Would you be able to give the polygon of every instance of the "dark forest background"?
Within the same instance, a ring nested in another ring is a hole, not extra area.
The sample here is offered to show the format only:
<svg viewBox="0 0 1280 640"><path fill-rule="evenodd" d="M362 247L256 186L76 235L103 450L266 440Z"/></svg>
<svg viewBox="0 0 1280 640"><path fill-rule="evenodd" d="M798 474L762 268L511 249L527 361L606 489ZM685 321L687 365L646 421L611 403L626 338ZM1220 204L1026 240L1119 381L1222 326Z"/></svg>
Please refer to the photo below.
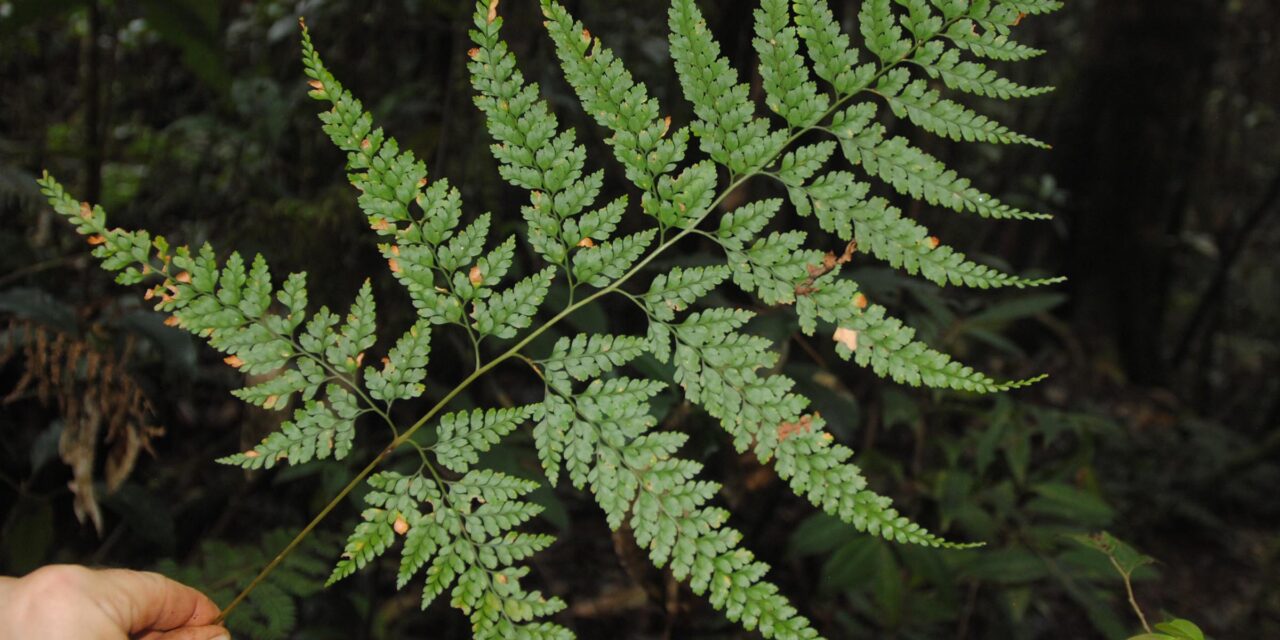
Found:
<svg viewBox="0 0 1280 640"><path fill-rule="evenodd" d="M787 372L801 382L880 490L896 498L904 512L954 539L986 541L980 551L944 552L882 544L818 514L752 460L738 456L705 417L675 408L664 423L697 434L691 447L725 488L723 499L786 593L831 638L1119 638L1139 628L1106 558L1074 542L1068 534L1108 530L1158 560L1135 575L1136 596L1150 618L1190 617L1216 638L1280 638L1280 115L1280 4L1270 0L1069 0L1062 13L1023 20L1018 37L1050 53L1002 71L1023 82L1057 86L1047 97L979 108L1054 146L1051 151L952 144L911 133L914 140L1010 203L1057 214L1049 223L998 223L917 207L912 211L949 244L1020 272L1066 274L1070 281L1050 291L981 293L927 286L862 259L854 273L931 343L1001 377L1051 374L1047 382L998 398L978 398L899 387L830 356L829 343L804 340L781 314L764 313L755 330L779 339ZM103 203L118 224L269 257L277 272L308 269L318 302L345 306L364 277L385 271L343 175L343 158L322 135L298 60L297 18L304 14L329 65L394 135L462 189L469 216L491 209L515 231L521 195L499 181L464 69L470 3L459 0L0 0L0 574L17 575L52 561L165 569L227 599L383 444L371 434L349 460L249 475L212 461L259 439L278 417L249 410L226 392L244 382L211 350L163 324L134 291L114 285L89 259L88 248L46 208L33 180L46 167L83 199ZM571 603L560 619L585 638L739 638L701 599L677 588L612 537L591 502L565 488L539 494L548 509L540 525L562 539L534 561L534 582ZM416 590L394 593L392 571L382 566L322 592L306 579L279 580L258 604L298 620L294 632L261 628L241 637L354 638L468 638L465 620L442 602L420 613ZM679 124L689 119L666 54L665 2L572 0L567 4L650 85ZM521 65L602 160L610 157L558 73L533 0L503 2ZM703 0L709 18L737 68L753 74L749 1ZM341 509L286 577L322 575L359 508L354 501ZM489 406L540 391L514 367L465 401ZM389 278L376 278L383 326L404 327L411 308ZM531 448L519 440L492 453L488 463L534 477ZM627 319L606 309L574 318L574 330L626 329ZM434 391L458 375L443 337L433 353ZM832 0L851 33L858 0ZM87 424L102 427L68 446L65 431Z"/></svg>

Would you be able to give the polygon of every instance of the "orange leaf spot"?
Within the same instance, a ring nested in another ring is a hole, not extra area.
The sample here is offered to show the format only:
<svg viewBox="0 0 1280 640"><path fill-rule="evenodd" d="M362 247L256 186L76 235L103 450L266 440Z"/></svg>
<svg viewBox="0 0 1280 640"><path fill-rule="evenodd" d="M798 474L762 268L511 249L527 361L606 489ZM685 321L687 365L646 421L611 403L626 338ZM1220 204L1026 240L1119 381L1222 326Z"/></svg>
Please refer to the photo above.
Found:
<svg viewBox="0 0 1280 640"><path fill-rule="evenodd" d="M866 309L869 303L867 298L863 293L859 293L854 296L853 301L854 306L860 309Z"/></svg>
<svg viewBox="0 0 1280 640"><path fill-rule="evenodd" d="M583 237L577 244L578 247L585 248L590 248L595 246L594 241L589 237Z"/></svg>
<svg viewBox="0 0 1280 640"><path fill-rule="evenodd" d="M499 4L499 0L491 0L488 7L487 22L492 23L496 20L497 16L497 9Z"/></svg>
<svg viewBox="0 0 1280 640"><path fill-rule="evenodd" d="M482 284L484 280L483 274L478 266L473 266L470 270L468 276L470 283L474 286L478 286Z"/></svg>
<svg viewBox="0 0 1280 640"><path fill-rule="evenodd" d="M473 60L477 58L480 52L479 48L470 48L467 53L468 57Z"/></svg>
<svg viewBox="0 0 1280 640"><path fill-rule="evenodd" d="M927 240L928 245L931 249L936 248L940 245L940 239L936 236L930 236Z"/></svg>
<svg viewBox="0 0 1280 640"><path fill-rule="evenodd" d="M104 236L95 234L88 237L87 240L88 244L95 246L104 244L106 242L106 238Z"/></svg>
<svg viewBox="0 0 1280 640"><path fill-rule="evenodd" d="M812 431L812 417L808 415L803 415L796 423L786 422L781 423L778 428L777 433L779 441L784 441L789 437L798 433L807 433Z"/></svg>
<svg viewBox="0 0 1280 640"><path fill-rule="evenodd" d="M163 322L167 326L174 327L178 327L181 321L175 316L170 316Z"/></svg>
<svg viewBox="0 0 1280 640"><path fill-rule="evenodd" d="M371 146L371 142L366 138L361 141L360 146L361 150L368 150Z"/></svg>
<svg viewBox="0 0 1280 640"><path fill-rule="evenodd" d="M320 91L324 91L324 85L321 81L312 79L308 84L314 89Z"/></svg>
<svg viewBox="0 0 1280 640"><path fill-rule="evenodd" d="M249 450L251 451L246 451L243 455L247 458L251 459L260 457L260 453L254 450Z"/></svg>
<svg viewBox="0 0 1280 640"><path fill-rule="evenodd" d="M81 202L79 215L84 219L88 219L92 218L92 209L91 205L87 202Z"/></svg>
<svg viewBox="0 0 1280 640"><path fill-rule="evenodd" d="M228 365L234 368L238 368L243 367L244 363L238 356L232 355L224 358L224 362Z"/></svg>
<svg viewBox="0 0 1280 640"><path fill-rule="evenodd" d="M409 531L410 527L409 523L403 516L398 514L393 525L393 530L400 535L404 535Z"/></svg>
<svg viewBox="0 0 1280 640"><path fill-rule="evenodd" d="M401 270L400 266L397 260L393 259L389 259L388 262L390 270L394 273L399 273Z"/></svg>
<svg viewBox="0 0 1280 640"><path fill-rule="evenodd" d="M591 35L588 29L583 28L581 36L584 43L590 43L591 39Z"/></svg>
<svg viewBox="0 0 1280 640"><path fill-rule="evenodd" d="M270 395L264 400L263 407L267 409L273 409L276 405L280 398L276 395Z"/></svg>
<svg viewBox="0 0 1280 640"><path fill-rule="evenodd" d="M833 340L846 346L851 351L856 351L858 344L858 332L855 330L841 327L836 329L833 335Z"/></svg>
<svg viewBox="0 0 1280 640"><path fill-rule="evenodd" d="M175 280L182 283L191 283L191 276L189 272L184 271L177 274L174 278Z"/></svg>

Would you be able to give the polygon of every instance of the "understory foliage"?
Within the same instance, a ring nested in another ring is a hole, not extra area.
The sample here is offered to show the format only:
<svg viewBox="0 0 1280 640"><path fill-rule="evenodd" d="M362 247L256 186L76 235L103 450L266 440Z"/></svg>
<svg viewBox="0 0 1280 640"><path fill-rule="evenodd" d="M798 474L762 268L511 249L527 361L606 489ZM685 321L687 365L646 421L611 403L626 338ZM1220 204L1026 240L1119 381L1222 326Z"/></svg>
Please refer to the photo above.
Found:
<svg viewBox="0 0 1280 640"><path fill-rule="evenodd" d="M985 218L1031 220L1047 216L1002 203L897 133L906 125L955 141L1045 146L945 96L965 93L1005 101L1047 92L1007 80L981 60L1024 61L1042 52L1011 40L1011 29L1026 15L1053 12L1061 3L1044 0L865 0L857 16L858 34L844 33L824 0L763 0L754 13L754 43L767 114L751 99L751 87L722 54L694 0L672 0L669 13L671 59L696 119L674 123L651 93L604 44L554 0L540 2L563 76L598 129L634 190L607 198L603 170L525 76L503 39L498 0L476 3L468 70L504 180L528 194L522 237L495 238L493 215L466 216L459 191L376 126L362 104L326 69L304 28L304 62L326 135L347 155L348 176L391 272L408 292L418 319L383 357L368 353L378 341L375 299L368 281L345 311L310 307L305 272L274 279L265 259L171 245L161 236L110 227L102 208L77 201L47 174L40 183L56 211L72 222L122 284L147 283L146 295L174 324L202 337L257 382L234 393L247 403L293 416L254 447L221 460L249 470L350 455L359 425L385 423L393 440L332 504L363 482L366 507L328 581L335 583L390 553L398 553L397 586L421 588L423 607L442 597L470 618L476 638L570 638L574 634L550 619L566 604L523 586L529 557L555 542L553 537L524 530L540 509L527 497L539 484L476 466L483 454L509 434L530 427L549 484L565 481L595 497L611 529L628 529L650 558L739 624L771 638L815 638L819 634L776 587L715 500L720 485L702 477L702 465L680 454L688 434L661 428L651 401L678 386L683 399L719 421L739 452L751 452L818 509L871 535L904 544L957 547L911 522L874 491L791 379L774 372L779 357L771 340L743 331L753 312L703 303L715 289L733 287L767 307L793 307L803 333L831 335L836 353L898 383L989 394L1032 383L997 381L916 340L914 331L867 297L841 267L864 254L943 286L1034 288L1054 281L1012 276L947 246L880 193L890 193ZM411 426L394 424L390 407L425 395L433 332L445 326L466 333L475 354L474 371ZM610 295L627 300L647 319L648 331L635 335L575 335L537 353L535 339L578 309ZM505 361L524 362L546 393L535 404L448 412L454 396ZM787 196L723 207L729 193L749 179L773 180ZM714 260L659 270L692 239L720 248ZM821 234L781 228L774 219L785 206L814 219ZM672 366L672 380L645 377L627 365L645 354ZM544 304L557 280L571 293L562 307ZM624 215L645 217L644 230L620 234ZM542 263L513 269L523 243ZM418 452L407 466L388 454L402 446Z"/></svg>

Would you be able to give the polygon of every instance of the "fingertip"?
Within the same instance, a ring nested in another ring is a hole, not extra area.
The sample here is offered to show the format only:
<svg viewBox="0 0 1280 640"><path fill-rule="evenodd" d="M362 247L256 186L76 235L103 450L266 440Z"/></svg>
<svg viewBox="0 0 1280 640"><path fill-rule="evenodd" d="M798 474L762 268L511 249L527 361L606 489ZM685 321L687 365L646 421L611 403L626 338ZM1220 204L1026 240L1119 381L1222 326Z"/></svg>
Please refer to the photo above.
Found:
<svg viewBox="0 0 1280 640"><path fill-rule="evenodd" d="M222 626L202 626L200 627L188 627L168 632L155 636L155 640L230 640L231 637L228 631Z"/></svg>

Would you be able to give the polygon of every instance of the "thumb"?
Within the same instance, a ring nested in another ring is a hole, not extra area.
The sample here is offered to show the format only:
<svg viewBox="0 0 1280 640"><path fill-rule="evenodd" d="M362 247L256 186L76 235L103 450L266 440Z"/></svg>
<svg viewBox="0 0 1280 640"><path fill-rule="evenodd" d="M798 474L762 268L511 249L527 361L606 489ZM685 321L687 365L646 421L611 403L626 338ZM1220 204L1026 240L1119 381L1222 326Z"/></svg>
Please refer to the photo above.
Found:
<svg viewBox="0 0 1280 640"><path fill-rule="evenodd" d="M190 627L162 633L157 635L147 636L147 640L230 640L230 636L224 627L218 626L205 626L201 627Z"/></svg>

